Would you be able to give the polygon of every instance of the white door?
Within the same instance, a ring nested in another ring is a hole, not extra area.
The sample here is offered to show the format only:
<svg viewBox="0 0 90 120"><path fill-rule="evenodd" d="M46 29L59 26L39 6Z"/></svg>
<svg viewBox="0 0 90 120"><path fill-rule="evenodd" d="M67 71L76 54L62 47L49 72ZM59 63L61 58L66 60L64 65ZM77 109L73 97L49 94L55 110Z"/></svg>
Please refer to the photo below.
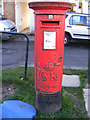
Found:
<svg viewBox="0 0 90 120"><path fill-rule="evenodd" d="M16 0L15 5L15 21L18 33L19 32L21 32L25 29L29 27L30 27L30 10L28 6L28 2L23 2L23 0L21 2L17 2L20 0ZM26 1L27 1L28 0L26 0Z"/></svg>
<svg viewBox="0 0 90 120"><path fill-rule="evenodd" d="M74 15L70 18L69 23L71 25L71 29L73 36L73 38L79 38L84 39L88 39L88 29L87 20L87 16L75 15Z"/></svg>

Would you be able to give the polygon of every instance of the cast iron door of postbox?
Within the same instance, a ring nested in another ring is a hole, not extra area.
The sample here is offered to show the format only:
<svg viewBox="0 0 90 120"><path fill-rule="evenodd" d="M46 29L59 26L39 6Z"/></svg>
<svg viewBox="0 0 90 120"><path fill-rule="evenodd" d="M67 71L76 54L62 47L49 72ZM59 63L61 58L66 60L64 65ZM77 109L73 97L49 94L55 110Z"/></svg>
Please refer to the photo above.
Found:
<svg viewBox="0 0 90 120"><path fill-rule="evenodd" d="M62 15L38 15L38 18L36 15L36 25L37 23L41 26L36 26L36 34L35 49L36 57L35 55L36 74L35 81L35 85L36 89L38 89L43 92L49 93L53 93L56 92L61 91L62 85L62 79L63 65L63 61L64 43L64 17L66 16Z"/></svg>

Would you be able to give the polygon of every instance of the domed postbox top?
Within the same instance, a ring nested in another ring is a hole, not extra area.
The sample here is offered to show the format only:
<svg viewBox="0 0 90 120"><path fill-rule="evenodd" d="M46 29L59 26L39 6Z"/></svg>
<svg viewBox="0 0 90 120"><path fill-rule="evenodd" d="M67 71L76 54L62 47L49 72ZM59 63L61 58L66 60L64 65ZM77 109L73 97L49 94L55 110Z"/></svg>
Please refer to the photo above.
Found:
<svg viewBox="0 0 90 120"><path fill-rule="evenodd" d="M45 2L30 2L29 4L29 8L31 8L35 10L45 9L49 9L62 10L66 10L72 7L72 4L68 2L59 2L51 1L47 1Z"/></svg>

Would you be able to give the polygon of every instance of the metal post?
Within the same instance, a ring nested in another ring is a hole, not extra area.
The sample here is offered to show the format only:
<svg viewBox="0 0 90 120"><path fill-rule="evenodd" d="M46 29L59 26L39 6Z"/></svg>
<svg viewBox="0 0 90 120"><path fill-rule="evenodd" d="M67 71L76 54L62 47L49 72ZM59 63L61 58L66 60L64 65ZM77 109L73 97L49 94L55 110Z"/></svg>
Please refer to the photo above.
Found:
<svg viewBox="0 0 90 120"><path fill-rule="evenodd" d="M28 57L28 53L29 45L29 40L28 35L24 33L12 32L3 32L5 31L1 32L0 30L0 33L9 34L17 35L21 35L25 36L27 40L26 49L25 64L25 67L24 80L26 80L27 70Z"/></svg>

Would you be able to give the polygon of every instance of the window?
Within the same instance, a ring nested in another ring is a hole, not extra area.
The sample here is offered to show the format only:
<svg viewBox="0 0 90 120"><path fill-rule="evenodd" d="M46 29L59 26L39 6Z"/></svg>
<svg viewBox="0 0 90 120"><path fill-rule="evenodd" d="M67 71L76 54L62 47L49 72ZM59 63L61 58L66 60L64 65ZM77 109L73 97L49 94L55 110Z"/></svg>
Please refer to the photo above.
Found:
<svg viewBox="0 0 90 120"><path fill-rule="evenodd" d="M87 16L84 16L74 15L70 18L69 23L71 25L87 25Z"/></svg>
<svg viewBox="0 0 90 120"><path fill-rule="evenodd" d="M69 24L72 25L73 25L73 16L72 16L69 21Z"/></svg>
<svg viewBox="0 0 90 120"><path fill-rule="evenodd" d="M86 25L90 26L90 16L87 16L86 19Z"/></svg>
<svg viewBox="0 0 90 120"><path fill-rule="evenodd" d="M69 16L66 14L65 18L67 18Z"/></svg>

